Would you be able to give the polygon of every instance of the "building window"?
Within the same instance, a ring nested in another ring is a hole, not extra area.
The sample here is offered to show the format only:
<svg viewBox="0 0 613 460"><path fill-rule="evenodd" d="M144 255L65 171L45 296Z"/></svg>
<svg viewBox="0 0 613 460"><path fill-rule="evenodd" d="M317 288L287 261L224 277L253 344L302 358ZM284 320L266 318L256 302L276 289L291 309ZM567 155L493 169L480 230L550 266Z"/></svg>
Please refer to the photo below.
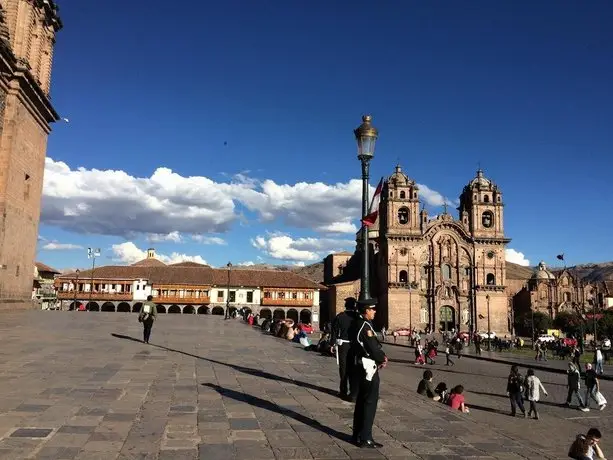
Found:
<svg viewBox="0 0 613 460"><path fill-rule="evenodd" d="M487 228L491 228L493 225L494 221L494 217L492 212L490 211L484 211L482 215L482 223L483 227Z"/></svg>
<svg viewBox="0 0 613 460"><path fill-rule="evenodd" d="M406 256L408 253L408 249L406 248L401 248L400 251L400 255L402 256Z"/></svg>
<svg viewBox="0 0 613 460"><path fill-rule="evenodd" d="M218 290L217 293L217 299L219 300L223 300L224 296L224 292L220 290Z"/></svg>
<svg viewBox="0 0 613 460"><path fill-rule="evenodd" d="M248 291L246 295L246 299L247 303L253 303L253 293L252 291Z"/></svg>
<svg viewBox="0 0 613 460"><path fill-rule="evenodd" d="M298 297L298 293L296 292L292 292L292 299L296 300Z"/></svg>
<svg viewBox="0 0 613 460"><path fill-rule="evenodd" d="M486 276L486 284L489 285L494 285L496 284L495 275L491 273L488 273Z"/></svg>
<svg viewBox="0 0 613 460"><path fill-rule="evenodd" d="M402 269L399 273L399 275L398 279L400 283L407 283L408 281L408 275L407 271L403 270Z"/></svg>
<svg viewBox="0 0 613 460"><path fill-rule="evenodd" d="M229 302L236 302L236 291L229 291Z"/></svg>
<svg viewBox="0 0 613 460"><path fill-rule="evenodd" d="M407 224L409 221L409 212L407 208L401 208L398 212L398 220L400 224Z"/></svg>
<svg viewBox="0 0 613 460"><path fill-rule="evenodd" d="M406 195L404 191L400 191L400 199L405 199L406 197Z"/></svg>
<svg viewBox="0 0 613 460"><path fill-rule="evenodd" d="M271 298L271 293L270 291L266 291L265 293L264 291L264 298Z"/></svg>
<svg viewBox="0 0 613 460"><path fill-rule="evenodd" d="M489 203L489 195L484 195L483 199L485 203Z"/></svg>
<svg viewBox="0 0 613 460"><path fill-rule="evenodd" d="M571 296L570 292L565 292L564 295L564 301L566 302L570 302L571 300Z"/></svg>
<svg viewBox="0 0 613 460"><path fill-rule="evenodd" d="M285 299L285 292L278 292L277 294L277 298L280 299Z"/></svg>
<svg viewBox="0 0 613 460"><path fill-rule="evenodd" d="M443 264L441 267L441 271L443 279L446 280L450 280L451 278L451 266L448 264Z"/></svg>
<svg viewBox="0 0 613 460"><path fill-rule="evenodd" d="M470 277L471 275L471 268L469 267L465 267L464 270L464 274L466 277Z"/></svg>

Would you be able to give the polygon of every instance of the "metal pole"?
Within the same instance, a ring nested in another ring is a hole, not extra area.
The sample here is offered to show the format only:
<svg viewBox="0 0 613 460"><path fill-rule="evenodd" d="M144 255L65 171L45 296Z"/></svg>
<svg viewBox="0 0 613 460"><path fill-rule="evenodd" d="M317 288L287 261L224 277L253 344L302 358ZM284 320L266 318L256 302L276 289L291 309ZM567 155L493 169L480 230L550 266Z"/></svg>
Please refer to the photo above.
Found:
<svg viewBox="0 0 613 460"><path fill-rule="evenodd" d="M359 300L363 301L370 298L369 275L369 242L368 227L363 224L362 227L362 250L363 254L361 272L361 282L360 287ZM362 172L362 217L365 217L368 213L369 185L369 164L370 158L360 157Z"/></svg>
<svg viewBox="0 0 613 460"><path fill-rule="evenodd" d="M412 287L410 283L409 285L409 327L410 335L412 332Z"/></svg>
<svg viewBox="0 0 613 460"><path fill-rule="evenodd" d="M489 293L486 297L487 305L488 325L488 351L491 351L491 332L490 313L490 298Z"/></svg>
<svg viewBox="0 0 613 460"><path fill-rule="evenodd" d="M79 277L79 272L77 269L76 274L76 278L74 290L74 309L77 310L77 296Z"/></svg>
<svg viewBox="0 0 613 460"><path fill-rule="evenodd" d="M228 271L227 291L226 310L225 315L225 319L227 319L231 316L229 315L230 301L230 277L232 264L229 261L227 265Z"/></svg>
<svg viewBox="0 0 613 460"><path fill-rule="evenodd" d="M91 307L94 285L94 276L95 264L95 260L96 256L94 252L92 254L92 268L91 281L90 290L89 301L90 307Z"/></svg>

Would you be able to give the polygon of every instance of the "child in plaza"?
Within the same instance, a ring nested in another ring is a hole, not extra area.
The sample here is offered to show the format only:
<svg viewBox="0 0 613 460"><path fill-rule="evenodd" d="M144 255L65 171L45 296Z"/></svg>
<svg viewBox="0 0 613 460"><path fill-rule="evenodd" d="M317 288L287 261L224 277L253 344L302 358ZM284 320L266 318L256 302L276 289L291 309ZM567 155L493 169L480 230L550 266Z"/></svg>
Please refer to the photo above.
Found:
<svg viewBox="0 0 613 460"><path fill-rule="evenodd" d="M602 451L599 445L599 443L602 437L601 432L596 428L590 428L586 435L578 435L576 439L571 446L568 453L569 457L576 460L592 460L597 459L606 460Z"/></svg>
<svg viewBox="0 0 613 460"><path fill-rule="evenodd" d="M526 391L526 395L530 405L529 406L528 417L530 417L533 413L534 419L538 420L539 417L536 404L540 398L540 391L542 391L546 397L548 395L539 378L535 375L534 370L530 368L527 371L527 376L525 384Z"/></svg>
<svg viewBox="0 0 613 460"><path fill-rule="evenodd" d="M433 373L429 370L424 371L422 380L418 383L417 393L423 396L425 396L435 401L440 401L440 396L438 395L433 387L432 380L433 382Z"/></svg>
<svg viewBox="0 0 613 460"><path fill-rule="evenodd" d="M452 389L450 394L448 398L448 402L447 403L452 409L459 410L465 413L469 413L469 409L465 404L465 398L463 394L464 388L462 385L458 385Z"/></svg>

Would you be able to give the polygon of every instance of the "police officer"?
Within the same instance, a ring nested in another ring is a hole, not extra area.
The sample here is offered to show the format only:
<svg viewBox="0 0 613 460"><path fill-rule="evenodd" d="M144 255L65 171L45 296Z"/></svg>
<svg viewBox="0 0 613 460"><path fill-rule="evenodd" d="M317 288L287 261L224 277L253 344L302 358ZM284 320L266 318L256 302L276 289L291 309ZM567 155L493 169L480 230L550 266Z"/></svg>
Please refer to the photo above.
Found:
<svg viewBox="0 0 613 460"><path fill-rule="evenodd" d="M386 366L388 360L383 350L372 325L372 321L375 316L376 300L370 299L358 302L360 316L353 329L351 338L356 360L354 371L359 383L357 398L354 414L352 439L359 447L368 448L381 448L382 444L375 442L372 437L372 430L379 397L379 370Z"/></svg>
<svg viewBox="0 0 613 460"><path fill-rule="evenodd" d="M353 297L349 297L345 299L345 311L338 314L333 321L332 328L331 343L335 345L339 370L340 382L340 387L339 396L344 399L351 401L355 401L357 396L358 385L355 379L355 374L353 371L353 367L355 360L351 352L350 331L358 316L355 310L357 300Z"/></svg>

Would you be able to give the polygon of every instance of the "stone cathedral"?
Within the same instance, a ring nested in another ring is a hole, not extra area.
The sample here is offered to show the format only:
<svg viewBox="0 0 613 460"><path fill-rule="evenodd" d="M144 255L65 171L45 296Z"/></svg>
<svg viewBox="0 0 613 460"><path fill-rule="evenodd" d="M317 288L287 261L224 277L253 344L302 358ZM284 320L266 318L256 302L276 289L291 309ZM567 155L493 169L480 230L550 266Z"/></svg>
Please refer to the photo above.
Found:
<svg viewBox="0 0 613 460"><path fill-rule="evenodd" d="M397 165L395 172L385 180L381 198L378 222L369 232L373 241L371 275L372 296L379 299L376 322L391 330L408 326L422 331L435 330L488 331L488 317L491 330L503 335L508 333L508 297L505 291L506 275L505 248L510 240L504 236L504 204L501 191L496 184L485 176L482 170L465 186L460 197L457 218L446 211L430 219L426 210L420 207L419 188ZM344 297L356 294L359 289L359 276L355 276L361 254L339 253L328 256L324 264L324 277L332 281L328 299L333 310L338 311Z"/></svg>

